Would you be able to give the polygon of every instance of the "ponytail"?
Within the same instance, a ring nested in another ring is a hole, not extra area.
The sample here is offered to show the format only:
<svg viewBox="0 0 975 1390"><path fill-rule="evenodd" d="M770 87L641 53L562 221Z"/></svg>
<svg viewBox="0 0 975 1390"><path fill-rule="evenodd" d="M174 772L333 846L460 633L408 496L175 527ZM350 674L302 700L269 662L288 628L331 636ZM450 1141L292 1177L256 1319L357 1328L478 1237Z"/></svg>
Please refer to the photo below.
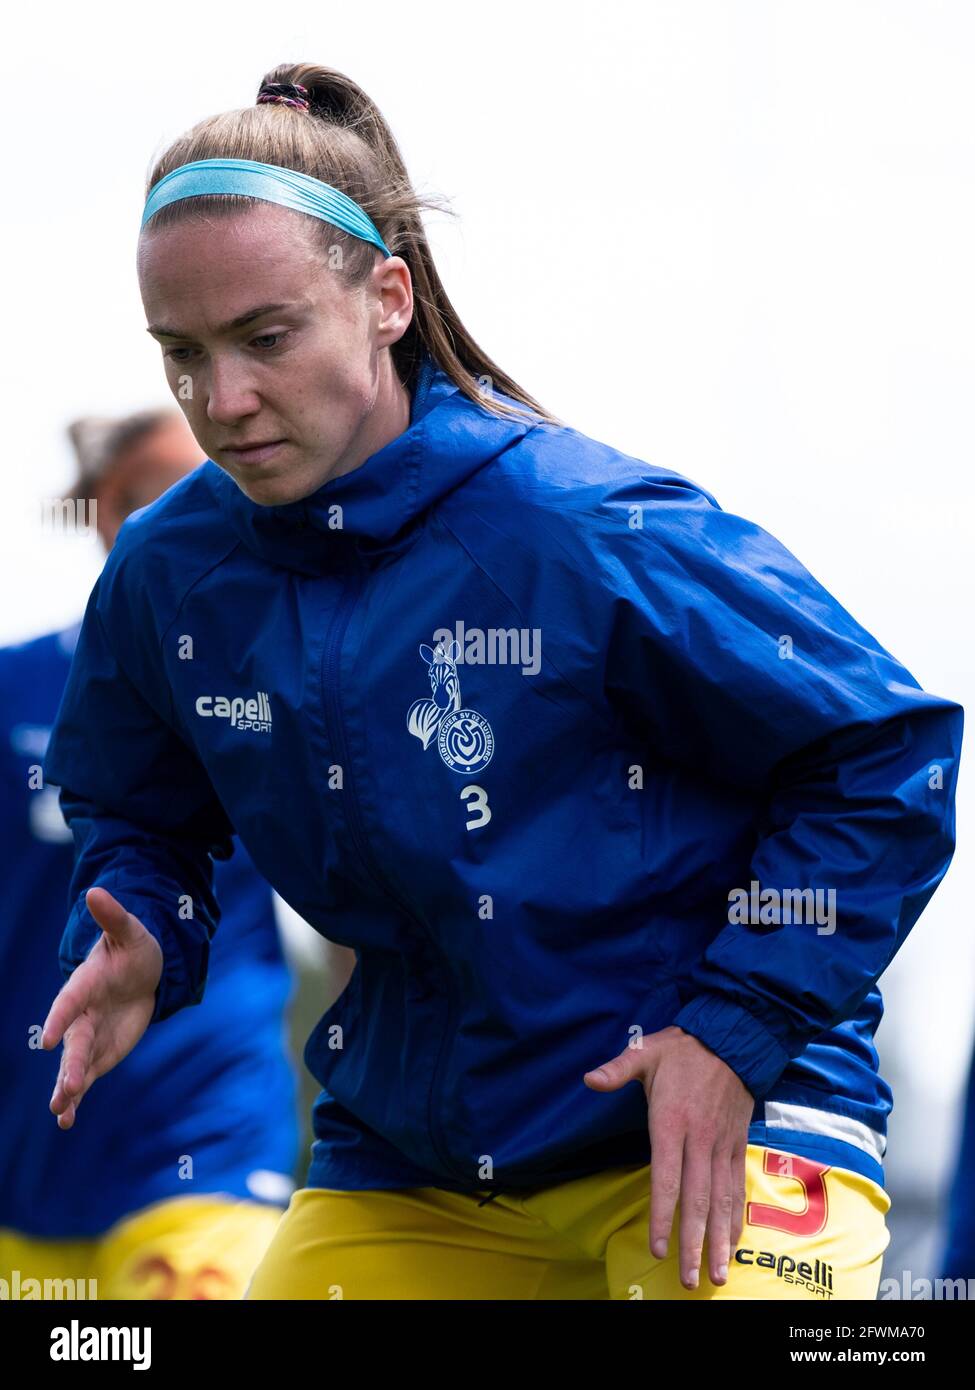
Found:
<svg viewBox="0 0 975 1390"><path fill-rule="evenodd" d="M244 158L294 169L334 186L358 203L371 218L392 255L400 256L409 268L414 291L414 313L407 331L390 349L397 374L404 386L411 386L424 349L465 395L496 416L524 418L525 410L539 422L560 424L487 356L467 331L447 295L435 265L421 217L424 208L453 214L446 202L434 195L420 197L414 190L392 132L375 104L352 80L336 70L309 64L284 64L272 69L263 79L258 94L273 83L302 87L307 94L308 111L280 102L268 102L206 118L172 143L153 166L146 187L146 196L164 176L186 163L213 158ZM320 232L325 253L333 259L338 245L340 269L350 289L363 282L374 268L375 247L323 221ZM216 216L236 213L253 204L247 196L210 194L169 204L154 214L151 226L165 226L195 215ZM521 407L515 411L498 396L507 396Z"/></svg>

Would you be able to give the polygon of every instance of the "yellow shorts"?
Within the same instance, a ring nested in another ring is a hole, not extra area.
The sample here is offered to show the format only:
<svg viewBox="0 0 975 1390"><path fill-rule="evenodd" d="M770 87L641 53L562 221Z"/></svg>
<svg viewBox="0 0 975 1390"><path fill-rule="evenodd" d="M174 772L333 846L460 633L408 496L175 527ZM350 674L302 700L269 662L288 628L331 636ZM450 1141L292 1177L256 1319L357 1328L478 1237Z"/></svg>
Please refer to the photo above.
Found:
<svg viewBox="0 0 975 1390"><path fill-rule="evenodd" d="M11 1298L85 1298L103 1300L240 1300L252 1273L265 1251L283 1214L279 1208L248 1201L214 1197L185 1197L162 1201L125 1218L99 1238L64 1241L38 1239L0 1228L0 1275Z"/></svg>
<svg viewBox="0 0 975 1390"><path fill-rule="evenodd" d="M650 1167L643 1165L617 1168L522 1195L500 1193L491 1200L435 1189L344 1191L307 1187L296 1192L244 1297L251 1299L494 1300L631 1299L694 1300L727 1299L795 1300L876 1299L889 1234L884 1220L891 1201L883 1188L858 1173L750 1144L746 1164L746 1220L723 1287L708 1279L706 1246L698 1290L688 1291L679 1283L677 1218L667 1257L658 1260L648 1251Z"/></svg>

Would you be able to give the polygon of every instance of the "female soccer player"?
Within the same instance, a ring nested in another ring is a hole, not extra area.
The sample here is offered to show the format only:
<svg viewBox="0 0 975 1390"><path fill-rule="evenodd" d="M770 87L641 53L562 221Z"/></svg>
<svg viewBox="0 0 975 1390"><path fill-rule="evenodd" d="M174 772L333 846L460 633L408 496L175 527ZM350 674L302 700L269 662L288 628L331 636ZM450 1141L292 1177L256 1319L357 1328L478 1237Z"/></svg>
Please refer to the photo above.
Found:
<svg viewBox="0 0 975 1390"><path fill-rule="evenodd" d="M46 765L78 840L77 895L62 950L73 971L46 1020L45 1045L65 1044L51 1109L69 1126L86 1091L157 1020L201 996L214 917L209 860L236 830L262 872L304 918L358 955L349 986L310 1036L305 1058L321 1084L309 1185L296 1195L250 1286L251 1298L872 1298L888 1238L882 1159L890 1092L877 1073L878 978L931 896L951 857L960 709L926 692L768 533L722 509L700 486L592 440L548 415L477 347L445 296L396 142L373 102L341 73L304 64L271 71L254 107L206 119L171 146L150 173L137 262L149 331L161 344L168 381L208 462L125 526L91 601Z"/></svg>

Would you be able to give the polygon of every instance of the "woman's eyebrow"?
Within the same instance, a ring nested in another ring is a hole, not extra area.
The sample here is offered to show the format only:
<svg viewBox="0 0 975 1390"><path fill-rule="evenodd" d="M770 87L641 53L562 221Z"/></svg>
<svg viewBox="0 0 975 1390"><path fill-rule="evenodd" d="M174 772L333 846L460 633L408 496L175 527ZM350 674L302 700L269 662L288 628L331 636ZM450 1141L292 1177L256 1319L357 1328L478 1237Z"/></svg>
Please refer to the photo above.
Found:
<svg viewBox="0 0 975 1390"><path fill-rule="evenodd" d="M304 301L266 304L251 309L215 329L217 334L225 334L241 327L258 318L270 313L303 306ZM155 324L149 324L146 331L155 336L186 338L193 336L183 332L176 328Z"/></svg>

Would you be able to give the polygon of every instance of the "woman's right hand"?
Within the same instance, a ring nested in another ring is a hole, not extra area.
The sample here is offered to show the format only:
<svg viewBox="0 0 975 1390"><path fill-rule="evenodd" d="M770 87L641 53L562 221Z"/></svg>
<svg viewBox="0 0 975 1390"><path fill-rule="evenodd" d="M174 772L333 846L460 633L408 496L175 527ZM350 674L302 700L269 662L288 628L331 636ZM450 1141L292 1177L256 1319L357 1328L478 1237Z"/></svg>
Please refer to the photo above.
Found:
<svg viewBox="0 0 975 1390"><path fill-rule="evenodd" d="M63 1130L72 1127L80 1102L93 1082L111 1069L132 1050L148 1026L155 1007L155 992L162 974L163 956L158 942L135 915L128 912L105 888L89 888L85 904L103 933L85 960L77 967L54 1000L42 1030L41 1047L50 1051L63 1040L64 1046L57 1080L49 1107Z"/></svg>

